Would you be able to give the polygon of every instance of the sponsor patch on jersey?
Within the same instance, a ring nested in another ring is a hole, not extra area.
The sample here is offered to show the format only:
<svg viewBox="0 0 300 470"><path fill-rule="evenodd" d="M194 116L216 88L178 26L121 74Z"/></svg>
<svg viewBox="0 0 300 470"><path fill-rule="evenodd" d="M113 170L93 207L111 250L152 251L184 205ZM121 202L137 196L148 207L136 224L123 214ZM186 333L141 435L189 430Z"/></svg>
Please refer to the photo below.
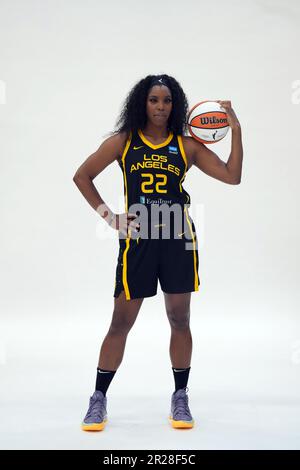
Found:
<svg viewBox="0 0 300 470"><path fill-rule="evenodd" d="M168 146L169 153L178 154L178 148L175 146Z"/></svg>

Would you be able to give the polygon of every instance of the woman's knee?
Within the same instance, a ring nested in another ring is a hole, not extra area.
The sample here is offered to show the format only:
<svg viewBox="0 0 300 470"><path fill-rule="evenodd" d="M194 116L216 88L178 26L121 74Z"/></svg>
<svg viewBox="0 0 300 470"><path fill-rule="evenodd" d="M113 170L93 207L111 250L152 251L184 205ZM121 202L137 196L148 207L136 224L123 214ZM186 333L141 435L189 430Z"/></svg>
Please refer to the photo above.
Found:
<svg viewBox="0 0 300 470"><path fill-rule="evenodd" d="M179 307L174 307L167 309L167 314L171 328L173 329L180 330L184 330L188 328L189 328L190 320L190 310L186 308L185 309L181 307L177 306Z"/></svg>
<svg viewBox="0 0 300 470"><path fill-rule="evenodd" d="M113 314L113 316L110 327L109 328L108 334L115 335L124 335L128 333L132 327L134 322L131 321L133 320L128 319L125 313L120 311L115 310Z"/></svg>

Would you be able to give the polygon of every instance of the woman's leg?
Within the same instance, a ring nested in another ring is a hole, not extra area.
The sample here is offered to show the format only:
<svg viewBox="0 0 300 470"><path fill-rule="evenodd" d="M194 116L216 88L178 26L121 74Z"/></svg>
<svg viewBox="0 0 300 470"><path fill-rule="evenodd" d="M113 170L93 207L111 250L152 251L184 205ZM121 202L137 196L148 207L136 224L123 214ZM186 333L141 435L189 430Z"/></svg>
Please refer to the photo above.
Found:
<svg viewBox="0 0 300 470"><path fill-rule="evenodd" d="M171 402L170 422L173 428L193 428L194 421L189 408L187 392L187 386L189 375L192 350L192 338L189 324L190 318L190 304L191 292L180 294L165 294L165 301L166 309L171 328L170 356L173 370L175 385L175 389L172 395Z"/></svg>
<svg viewBox="0 0 300 470"><path fill-rule="evenodd" d="M116 371L122 361L126 342L127 336L135 321L143 301L143 298L128 300L126 300L124 291L124 289L116 299L115 297L114 305L114 309L110 326L108 332L103 341L101 348L99 357L98 368L111 371Z"/></svg>
<svg viewBox="0 0 300 470"><path fill-rule="evenodd" d="M187 293L177 294L170 294L164 293L166 310L171 329L170 352L170 357L173 368L186 368L190 367L192 351L192 337L190 327L190 306L191 292Z"/></svg>
<svg viewBox="0 0 300 470"><path fill-rule="evenodd" d="M90 399L89 407L81 426L84 431L100 431L104 429L107 419L107 402L106 393L113 377L122 360L124 352L127 335L134 323L144 298L136 299L126 300L123 290L120 294L115 300L114 305L114 309L110 327L101 347L98 366L95 391Z"/></svg>

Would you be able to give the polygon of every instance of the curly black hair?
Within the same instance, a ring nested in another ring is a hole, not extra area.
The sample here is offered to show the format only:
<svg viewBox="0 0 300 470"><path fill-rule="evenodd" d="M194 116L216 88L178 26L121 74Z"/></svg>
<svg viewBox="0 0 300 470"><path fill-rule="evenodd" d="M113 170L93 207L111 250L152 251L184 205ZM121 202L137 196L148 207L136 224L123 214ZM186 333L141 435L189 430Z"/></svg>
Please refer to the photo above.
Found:
<svg viewBox="0 0 300 470"><path fill-rule="evenodd" d="M116 130L109 134L114 134L125 131L128 137L130 131L144 128L147 122L146 105L147 98L153 79L158 78L156 79L162 78L167 84L172 96L172 109L168 120L167 129L175 134L183 135L187 135L187 115L189 106L187 98L179 82L174 78L165 74L160 75L149 75L137 82L128 94L123 105L121 112L115 126Z"/></svg>

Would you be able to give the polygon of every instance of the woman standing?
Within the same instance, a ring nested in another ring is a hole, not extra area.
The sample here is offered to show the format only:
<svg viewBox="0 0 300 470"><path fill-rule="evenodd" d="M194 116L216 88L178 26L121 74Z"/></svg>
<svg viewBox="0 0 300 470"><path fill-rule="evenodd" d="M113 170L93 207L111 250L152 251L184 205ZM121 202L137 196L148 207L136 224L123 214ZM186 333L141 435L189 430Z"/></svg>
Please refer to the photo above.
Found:
<svg viewBox="0 0 300 470"><path fill-rule="evenodd" d="M243 151L240 125L229 101L217 101L225 108L232 131L231 153L226 163L204 145L187 135L187 124L188 102L180 85L173 77L166 75L149 75L137 83L129 93L117 124L117 130L101 144L97 151L88 157L75 173L73 180L88 202L112 228L119 231L119 251L114 290L114 307L111 324L102 344L98 364L95 391L90 398L89 407L82 424L82 430L103 430L107 420L107 390L123 358L127 336L137 317L144 298L156 295L158 278L164 295L165 306L171 329L170 352L175 388L171 398L170 423L175 428L192 428L195 424L188 405L187 385L191 367L192 339L190 328L190 308L191 292L199 290L199 275L198 242L194 224L189 214L190 196L182 186L187 171L194 165L208 175L228 184L239 184L241 179ZM121 214L114 214L101 198L92 181L102 171L116 159L122 171L124 184L125 212ZM171 209L164 212L163 207Z"/></svg>

